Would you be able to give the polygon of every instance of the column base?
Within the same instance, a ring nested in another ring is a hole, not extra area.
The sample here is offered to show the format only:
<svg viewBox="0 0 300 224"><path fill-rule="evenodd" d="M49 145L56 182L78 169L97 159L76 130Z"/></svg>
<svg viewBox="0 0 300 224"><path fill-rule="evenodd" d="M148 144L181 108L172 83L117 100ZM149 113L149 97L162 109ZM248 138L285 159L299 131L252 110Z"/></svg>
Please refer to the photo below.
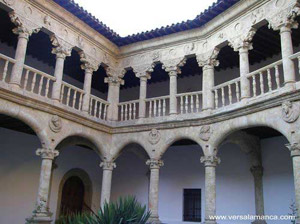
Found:
<svg viewBox="0 0 300 224"><path fill-rule="evenodd" d="M256 220L251 223L252 224L266 224L268 223L264 220Z"/></svg>
<svg viewBox="0 0 300 224"><path fill-rule="evenodd" d="M52 220L51 216L53 215L50 213L34 213L32 217L26 219L26 224L51 224Z"/></svg>
<svg viewBox="0 0 300 224"><path fill-rule="evenodd" d="M162 223L159 219L159 217L150 217L147 222L149 224L162 224Z"/></svg>

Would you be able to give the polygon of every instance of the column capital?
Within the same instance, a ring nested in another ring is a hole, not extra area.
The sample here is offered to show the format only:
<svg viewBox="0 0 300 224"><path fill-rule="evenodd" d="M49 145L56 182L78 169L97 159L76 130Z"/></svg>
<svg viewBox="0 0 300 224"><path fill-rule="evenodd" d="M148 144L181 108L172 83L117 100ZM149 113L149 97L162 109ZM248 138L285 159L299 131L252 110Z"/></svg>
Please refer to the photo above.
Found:
<svg viewBox="0 0 300 224"><path fill-rule="evenodd" d="M67 56L71 56L71 53L73 46L67 42L60 38L55 35L51 35L50 38L51 41L54 48L52 48L52 54L55 54L57 58L61 58L65 59Z"/></svg>
<svg viewBox="0 0 300 224"><path fill-rule="evenodd" d="M80 52L79 53L81 63L82 61L81 69L85 70L85 71L90 73L93 74L93 72L97 71L100 65L100 63L98 62L93 58L82 51Z"/></svg>
<svg viewBox="0 0 300 224"><path fill-rule="evenodd" d="M253 49L252 40L257 30L255 28L251 27L248 31L245 31L241 34L240 35L230 39L228 45L234 49L234 51L239 51L240 53L247 52Z"/></svg>
<svg viewBox="0 0 300 224"><path fill-rule="evenodd" d="M296 143L286 144L286 147L290 150L291 154L291 157L296 157L300 156L300 144L295 142Z"/></svg>
<svg viewBox="0 0 300 224"><path fill-rule="evenodd" d="M153 72L154 64L145 64L141 65L132 66L133 68L133 72L135 73L136 77L141 79L142 80L146 81L146 80L151 78L151 75L149 75Z"/></svg>
<svg viewBox="0 0 300 224"><path fill-rule="evenodd" d="M115 163L112 161L105 161L107 160L104 161L100 163L100 167L104 169L102 170L108 170L112 171L115 167L116 169L116 163Z"/></svg>
<svg viewBox="0 0 300 224"><path fill-rule="evenodd" d="M164 164L163 160L157 159L150 159L146 161L146 166L147 164L150 168L151 169L158 169L163 166L164 166Z"/></svg>
<svg viewBox="0 0 300 224"><path fill-rule="evenodd" d="M216 47L214 49L209 51L205 53L196 55L196 59L200 67L203 67L203 70L210 69L219 65L219 61L217 59L218 55L220 51L220 49Z"/></svg>
<svg viewBox="0 0 300 224"><path fill-rule="evenodd" d="M221 161L219 157L212 155L214 156L203 156L200 158L200 162L205 164L203 165L206 167L215 167L219 164L220 164Z"/></svg>
<svg viewBox="0 0 300 224"><path fill-rule="evenodd" d="M12 29L13 33L19 35L19 37L22 37L28 39L34 33L36 33L40 31L40 29L42 28L35 24L23 17L17 14L17 13L13 11L9 13L9 16L11 20L16 26L16 28Z"/></svg>
<svg viewBox="0 0 300 224"><path fill-rule="evenodd" d="M263 167L259 165L257 166L252 166L250 169L250 170L254 177L255 176L262 176L263 174Z"/></svg>
<svg viewBox="0 0 300 224"><path fill-rule="evenodd" d="M118 86L126 84L125 83L123 79L122 79L124 76L126 72L126 70L124 69L116 69L108 67L106 68L106 72L108 76L104 80L104 82L109 84L110 85Z"/></svg>
<svg viewBox="0 0 300 224"><path fill-rule="evenodd" d="M40 148L36 150L36 154L37 156L41 156L42 159L47 159L52 160L59 155L59 151L57 150L55 150L47 148Z"/></svg>
<svg viewBox="0 0 300 224"><path fill-rule="evenodd" d="M162 67L165 71L169 73L170 76L174 76L180 74L181 74L181 72L180 68L185 65L186 61L186 58L177 58L175 59L167 60L162 62Z"/></svg>

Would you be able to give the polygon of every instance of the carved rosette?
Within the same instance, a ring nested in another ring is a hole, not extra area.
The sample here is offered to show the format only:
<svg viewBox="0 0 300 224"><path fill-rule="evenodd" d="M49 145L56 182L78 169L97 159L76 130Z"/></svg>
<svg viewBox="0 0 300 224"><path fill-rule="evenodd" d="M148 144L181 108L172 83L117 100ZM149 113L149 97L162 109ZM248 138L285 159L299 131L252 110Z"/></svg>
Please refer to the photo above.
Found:
<svg viewBox="0 0 300 224"><path fill-rule="evenodd" d="M73 47L72 45L66 42L60 38L54 35L51 35L50 39L52 43L53 47L54 46L56 47L52 48L52 54L55 54L57 58L61 58L65 59L67 56L71 56L71 52Z"/></svg>
<svg viewBox="0 0 300 224"><path fill-rule="evenodd" d="M161 138L161 134L160 134L159 130L156 129L152 129L149 134L148 136L148 140L150 144L155 145L159 142Z"/></svg>
<svg viewBox="0 0 300 224"><path fill-rule="evenodd" d="M41 156L42 159L47 159L52 160L59 155L59 151L47 148L41 148L36 150L36 154L37 156Z"/></svg>
<svg viewBox="0 0 300 224"><path fill-rule="evenodd" d="M98 62L93 58L82 51L79 53L80 57L80 61L82 62L81 69L82 69L89 73L93 73L93 72L98 70L100 63Z"/></svg>
<svg viewBox="0 0 300 224"><path fill-rule="evenodd" d="M215 48L212 50L202 54L196 55L196 59L200 67L203 67L203 71L204 70L214 67L217 67L219 65L219 61L217 59L218 55L220 51L220 49L219 48Z"/></svg>
<svg viewBox="0 0 300 224"><path fill-rule="evenodd" d="M164 164L163 160L155 159L150 159L146 161L146 166L147 164L150 168L151 169L158 169L163 166L164 166Z"/></svg>
<svg viewBox="0 0 300 224"><path fill-rule="evenodd" d="M216 156L202 156L200 160L201 163L204 163L204 166L207 167L216 167L219 163L220 165L221 159Z"/></svg>
<svg viewBox="0 0 300 224"><path fill-rule="evenodd" d="M213 132L213 130L211 126L207 125L203 126L200 129L199 135L200 139L202 139L204 141L208 141L210 138Z"/></svg>
<svg viewBox="0 0 300 224"><path fill-rule="evenodd" d="M249 31L244 30L241 35L238 36L233 38L230 38L229 42L229 46L233 48L235 52L236 51L240 51L241 49L246 50L252 50L253 48L252 44L252 40L257 30L255 28L251 27L249 30Z"/></svg>
<svg viewBox="0 0 300 224"><path fill-rule="evenodd" d="M296 143L286 144L286 147L290 150L291 154L291 157L295 157L300 156L300 144L295 142Z"/></svg>
<svg viewBox="0 0 300 224"><path fill-rule="evenodd" d="M62 127L62 121L60 117L56 115L54 115L54 117L53 115L49 121L49 127L51 130L52 131L55 133L57 133L61 131Z"/></svg>
<svg viewBox="0 0 300 224"><path fill-rule="evenodd" d="M112 171L115 167L116 169L116 163L115 163L112 161L104 161L100 163L100 167L104 169L102 170L108 170Z"/></svg>
<svg viewBox="0 0 300 224"><path fill-rule="evenodd" d="M282 110L282 118L285 122L289 123L293 123L294 122L298 119L300 114L300 110L299 106L295 103L293 103L289 101L284 101L286 102L283 102L281 110Z"/></svg>

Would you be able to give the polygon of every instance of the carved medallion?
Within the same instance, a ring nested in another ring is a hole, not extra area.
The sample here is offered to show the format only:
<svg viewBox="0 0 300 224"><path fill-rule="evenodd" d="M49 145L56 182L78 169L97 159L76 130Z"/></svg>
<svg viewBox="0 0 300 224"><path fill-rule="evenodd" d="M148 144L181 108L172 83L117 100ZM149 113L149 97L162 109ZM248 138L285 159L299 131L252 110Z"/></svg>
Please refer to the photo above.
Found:
<svg viewBox="0 0 300 224"><path fill-rule="evenodd" d="M212 126L206 125L204 127L203 125L200 129L200 135L199 133L200 139L202 139L204 141L208 141L210 138L213 132L212 128L210 127Z"/></svg>
<svg viewBox="0 0 300 224"><path fill-rule="evenodd" d="M284 101L282 105L282 118L285 122L289 123L293 123L294 122L298 119L300 112L299 106L296 104L289 101Z"/></svg>
<svg viewBox="0 0 300 224"><path fill-rule="evenodd" d="M149 132L148 141L153 145L157 144L160 140L161 136L160 132L156 129L152 129L150 133Z"/></svg>
<svg viewBox="0 0 300 224"><path fill-rule="evenodd" d="M44 21L43 21L46 26L51 26L50 18L47 14L44 18Z"/></svg>
<svg viewBox="0 0 300 224"><path fill-rule="evenodd" d="M15 2L15 0L3 0L5 4L9 5L10 6L14 4Z"/></svg>
<svg viewBox="0 0 300 224"><path fill-rule="evenodd" d="M56 133L60 132L62 128L62 121L60 117L56 115L55 115L53 116L52 116L49 122L49 126L52 131Z"/></svg>
<svg viewBox="0 0 300 224"><path fill-rule="evenodd" d="M191 44L186 44L184 47L184 52L187 54L191 53L197 50L197 45L194 43L189 43Z"/></svg>

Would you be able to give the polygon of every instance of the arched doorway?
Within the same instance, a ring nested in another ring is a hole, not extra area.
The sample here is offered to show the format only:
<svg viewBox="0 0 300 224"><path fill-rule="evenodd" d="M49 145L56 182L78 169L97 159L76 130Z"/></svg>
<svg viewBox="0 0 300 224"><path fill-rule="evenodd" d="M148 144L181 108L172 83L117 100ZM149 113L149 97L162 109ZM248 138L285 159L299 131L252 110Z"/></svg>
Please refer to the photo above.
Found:
<svg viewBox="0 0 300 224"><path fill-rule="evenodd" d="M66 181L63 186L61 202L61 206L60 207L61 209L60 214L64 215L72 213L80 213L83 211L84 205L84 199L85 189L83 181L77 176L70 176Z"/></svg>

